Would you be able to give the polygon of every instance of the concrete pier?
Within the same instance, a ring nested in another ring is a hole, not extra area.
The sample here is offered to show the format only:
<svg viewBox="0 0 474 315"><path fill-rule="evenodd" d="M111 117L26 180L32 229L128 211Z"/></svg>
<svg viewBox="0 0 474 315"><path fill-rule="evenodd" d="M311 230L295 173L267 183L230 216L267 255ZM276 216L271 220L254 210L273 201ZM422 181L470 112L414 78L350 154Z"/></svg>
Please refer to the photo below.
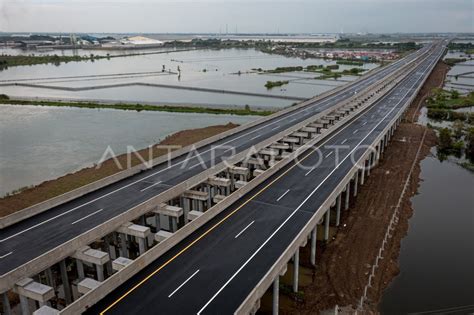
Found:
<svg viewBox="0 0 474 315"><path fill-rule="evenodd" d="M177 223L180 217L184 215L184 209L180 207L172 206L162 203L158 208L152 211L156 214L166 216L169 218L170 222L170 229L172 233L176 232L178 228Z"/></svg>
<svg viewBox="0 0 474 315"><path fill-rule="evenodd" d="M77 286L79 294L85 294L90 291L93 290L99 286L101 282L90 278L86 278L79 282Z"/></svg>
<svg viewBox="0 0 474 315"><path fill-rule="evenodd" d="M155 234L155 239L157 242L161 242L170 237L170 236L174 234L167 231L161 230Z"/></svg>
<svg viewBox="0 0 474 315"><path fill-rule="evenodd" d="M329 240L329 236L330 220L330 208L328 208L325 215L325 223L324 238L327 242Z"/></svg>
<svg viewBox="0 0 474 315"><path fill-rule="evenodd" d="M279 311L279 276L277 276L274 281L273 283L273 287L272 306L272 314L274 315L278 315Z"/></svg>
<svg viewBox="0 0 474 315"><path fill-rule="evenodd" d="M78 270L81 274L80 273L79 279L84 279L83 261L92 264L96 266L96 270L97 276L98 281L104 281L104 270L103 266L110 260L109 254L105 252L93 249L88 246L82 248L74 253L73 258L76 258L78 263Z"/></svg>
<svg viewBox="0 0 474 315"><path fill-rule="evenodd" d="M293 264L293 292L297 293L298 291L299 272L299 245L294 255Z"/></svg>
<svg viewBox="0 0 474 315"><path fill-rule="evenodd" d="M349 209L350 193L350 181L349 181L346 186L345 195L345 210L348 210Z"/></svg>
<svg viewBox="0 0 474 315"><path fill-rule="evenodd" d="M68 305L72 302L72 293L67 272L67 269L66 262L64 259L60 261L59 265L60 267L61 279L65 296L65 300Z"/></svg>
<svg viewBox="0 0 474 315"><path fill-rule="evenodd" d="M317 229L318 225L317 224L311 232L311 248L310 261L311 265L315 266L316 264L317 245Z"/></svg>
<svg viewBox="0 0 474 315"><path fill-rule="evenodd" d="M11 309L10 302L8 296L8 292L4 292L3 294L2 292L2 300L3 310L3 314L7 315L11 315Z"/></svg>
<svg viewBox="0 0 474 315"><path fill-rule="evenodd" d="M338 226L340 225L341 209L341 204L342 194L339 194L336 199L336 226Z"/></svg>
<svg viewBox="0 0 474 315"><path fill-rule="evenodd" d="M33 315L56 315L60 314L60 310L59 312L58 310L53 308L46 305L43 305L37 310L33 312Z"/></svg>
<svg viewBox="0 0 474 315"><path fill-rule="evenodd" d="M112 269L116 271L118 271L122 269L128 265L129 264L133 262L133 260L123 257L118 257L117 259L113 260L112 265Z"/></svg>
<svg viewBox="0 0 474 315"><path fill-rule="evenodd" d="M16 283L15 290L19 294L20 299L22 314L26 315L30 314L30 307L28 299L36 300L39 303L40 307L46 304L49 300L55 296L54 290L52 287L36 282L30 278L25 278Z"/></svg>

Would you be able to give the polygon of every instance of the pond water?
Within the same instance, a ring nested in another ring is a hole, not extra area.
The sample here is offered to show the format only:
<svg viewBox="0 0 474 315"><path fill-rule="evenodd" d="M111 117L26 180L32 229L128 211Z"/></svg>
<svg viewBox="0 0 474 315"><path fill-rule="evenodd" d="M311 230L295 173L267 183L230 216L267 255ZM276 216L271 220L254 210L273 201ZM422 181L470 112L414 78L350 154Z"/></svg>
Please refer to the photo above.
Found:
<svg viewBox="0 0 474 315"><path fill-rule="evenodd" d="M417 195L411 199L414 213L409 222L408 234L402 241L399 259L400 273L392 282L386 290L379 305L379 311L383 314L467 314L474 312L474 174L457 163L466 161L464 157L458 158L450 156L442 162L437 158L436 149L432 147L431 154L421 162L420 186ZM450 127L452 122L434 121L426 117L427 108L423 108L418 122L424 125L429 124L439 127Z"/></svg>
<svg viewBox="0 0 474 315"><path fill-rule="evenodd" d="M127 153L127 146L132 146L138 150L160 141L168 135L184 129L192 129L231 122L239 124L243 124L258 118L253 116L243 116L171 113L161 112L145 112L125 111L109 109L86 109L28 106L0 105L0 196L19 188L40 183L46 180L55 178L98 162L109 145L115 154Z"/></svg>
<svg viewBox="0 0 474 315"><path fill-rule="evenodd" d="M418 195L412 198L414 214L410 221L408 234L402 241L400 256L400 273L385 292L379 308L382 314L403 314L436 311L436 315L448 313L448 308L452 308L448 314L465 314L474 310L474 207L474 174L449 160L441 162L435 157L436 153L433 149L432 155L424 159L421 163L421 182Z"/></svg>
<svg viewBox="0 0 474 315"><path fill-rule="evenodd" d="M273 69L277 67L335 64L335 61L319 59L308 59L304 60L277 55L268 55L254 49L226 49L222 50L199 50L146 55L79 62L71 62L57 66L51 64L17 67L12 67L4 71L0 71L0 84L17 80L28 80L27 83L50 86L73 87L90 87L121 83L139 82L172 85L183 87L195 87L255 93L266 95L302 97L307 98L324 92L348 81L357 79L353 76L345 76L337 80L313 80L319 74L313 73L258 74L251 69ZM1 86L2 93L14 96L27 97L63 98L132 101L197 104L230 105L248 105L256 107L283 107L293 104L295 100L181 90L159 87L129 86L81 91L69 91L17 86ZM268 90L264 85L269 80L288 80L290 84ZM363 68L369 70L378 66L375 64L364 64ZM173 73L160 73L163 66ZM340 70L349 69L354 66L341 65ZM64 77L76 77L72 78L51 80L51 78L62 78ZM182 75L176 74L179 66ZM80 76L96 76L86 78ZM87 54L82 51L78 54ZM107 77L103 75L115 75Z"/></svg>

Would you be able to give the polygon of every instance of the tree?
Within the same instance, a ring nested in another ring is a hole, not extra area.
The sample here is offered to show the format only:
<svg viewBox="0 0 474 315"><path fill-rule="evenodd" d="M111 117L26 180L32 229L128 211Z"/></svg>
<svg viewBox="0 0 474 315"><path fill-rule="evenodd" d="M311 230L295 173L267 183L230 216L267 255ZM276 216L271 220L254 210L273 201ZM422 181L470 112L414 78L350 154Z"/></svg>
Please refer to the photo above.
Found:
<svg viewBox="0 0 474 315"><path fill-rule="evenodd" d="M459 97L459 92L456 90L452 89L450 93L451 93L451 99L458 99Z"/></svg>
<svg viewBox="0 0 474 315"><path fill-rule="evenodd" d="M442 151L449 151L452 147L453 142L451 137L451 133L449 129L448 128L444 128L440 130L439 137L439 149Z"/></svg>
<svg viewBox="0 0 474 315"><path fill-rule="evenodd" d="M463 134L464 124L461 120L455 120L453 124L453 135L456 139L460 139L461 138Z"/></svg>

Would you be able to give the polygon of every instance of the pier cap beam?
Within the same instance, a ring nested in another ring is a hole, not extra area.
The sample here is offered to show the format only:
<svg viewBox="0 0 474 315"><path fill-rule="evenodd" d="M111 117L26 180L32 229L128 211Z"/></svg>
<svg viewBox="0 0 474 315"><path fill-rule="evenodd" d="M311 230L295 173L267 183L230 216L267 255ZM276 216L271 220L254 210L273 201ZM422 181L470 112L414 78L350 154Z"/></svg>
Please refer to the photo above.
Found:
<svg viewBox="0 0 474 315"><path fill-rule="evenodd" d="M52 287L36 282L30 278L25 278L17 282L14 290L20 295L42 303L46 302L55 296L54 290Z"/></svg>

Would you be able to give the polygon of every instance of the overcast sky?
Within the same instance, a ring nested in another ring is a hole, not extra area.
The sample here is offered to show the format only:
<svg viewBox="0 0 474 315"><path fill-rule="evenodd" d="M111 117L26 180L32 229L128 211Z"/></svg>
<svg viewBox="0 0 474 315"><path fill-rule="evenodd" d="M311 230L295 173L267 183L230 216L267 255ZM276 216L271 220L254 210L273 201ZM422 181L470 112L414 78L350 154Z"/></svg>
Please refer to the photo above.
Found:
<svg viewBox="0 0 474 315"><path fill-rule="evenodd" d="M225 32L226 24L230 33L235 31L252 33L263 32L311 33L330 32L371 32L375 33L388 32L474 32L473 0L289 0L285 1L259 0L0 0L0 31L17 32L146 32L158 33L193 32Z"/></svg>

